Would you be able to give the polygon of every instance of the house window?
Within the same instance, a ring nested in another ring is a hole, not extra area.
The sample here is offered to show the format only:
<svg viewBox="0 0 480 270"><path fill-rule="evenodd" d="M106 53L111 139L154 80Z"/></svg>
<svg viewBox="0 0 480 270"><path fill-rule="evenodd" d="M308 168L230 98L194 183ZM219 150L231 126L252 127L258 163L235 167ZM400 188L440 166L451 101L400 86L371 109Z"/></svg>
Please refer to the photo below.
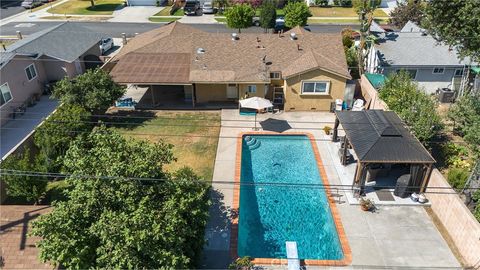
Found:
<svg viewBox="0 0 480 270"><path fill-rule="evenodd" d="M280 72L271 72L270 74L270 78L273 79L280 79L281 77Z"/></svg>
<svg viewBox="0 0 480 270"><path fill-rule="evenodd" d="M463 69L456 69L454 75L454 76L459 77L463 76Z"/></svg>
<svg viewBox="0 0 480 270"><path fill-rule="evenodd" d="M12 97L10 89L7 82L1 86L0 87L0 93L1 91L0 100L0 106L4 105L6 103L12 99Z"/></svg>
<svg viewBox="0 0 480 270"><path fill-rule="evenodd" d="M37 75L36 70L34 64L29 65L26 69L25 69L27 77L29 81L33 80Z"/></svg>
<svg viewBox="0 0 480 270"><path fill-rule="evenodd" d="M328 94L329 92L329 84L331 83L324 81L304 81L302 84L302 94Z"/></svg>
<svg viewBox="0 0 480 270"><path fill-rule="evenodd" d="M417 71L417 69L401 69L396 71L397 73L401 73L399 72L403 71L409 74L411 79L413 80L416 79Z"/></svg>
<svg viewBox="0 0 480 270"><path fill-rule="evenodd" d="M438 67L433 69L433 74L444 74L444 68L440 68Z"/></svg>
<svg viewBox="0 0 480 270"><path fill-rule="evenodd" d="M247 88L248 93L256 93L256 85L248 85Z"/></svg>

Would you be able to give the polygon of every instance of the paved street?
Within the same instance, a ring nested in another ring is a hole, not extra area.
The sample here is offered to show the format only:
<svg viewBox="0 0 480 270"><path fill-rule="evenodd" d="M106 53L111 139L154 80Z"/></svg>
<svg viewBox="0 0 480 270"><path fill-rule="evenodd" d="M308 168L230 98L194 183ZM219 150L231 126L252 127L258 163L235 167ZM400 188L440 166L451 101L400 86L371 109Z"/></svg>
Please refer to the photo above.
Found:
<svg viewBox="0 0 480 270"><path fill-rule="evenodd" d="M121 37L121 33L127 33L128 36L132 36L136 33L142 33L161 26L161 23L124 23L114 22L116 23L108 22L75 22L96 32L105 34L106 35L114 37ZM3 25L0 29L0 36L7 36L16 35L16 31L21 31L23 35L28 35L59 24L63 22L14 22ZM343 28L350 27L354 29L358 29L358 25L311 25L309 27L312 32L318 32L331 33L340 32ZM224 24L193 24L191 25L205 31L214 32L231 32L236 30L228 29ZM259 27L252 27L247 29L242 29L242 32L255 32L262 33L263 29Z"/></svg>
<svg viewBox="0 0 480 270"><path fill-rule="evenodd" d="M0 8L1 6L0 13L0 18L3 19L19 13L25 11L25 10L21 5L22 0L0 0Z"/></svg>

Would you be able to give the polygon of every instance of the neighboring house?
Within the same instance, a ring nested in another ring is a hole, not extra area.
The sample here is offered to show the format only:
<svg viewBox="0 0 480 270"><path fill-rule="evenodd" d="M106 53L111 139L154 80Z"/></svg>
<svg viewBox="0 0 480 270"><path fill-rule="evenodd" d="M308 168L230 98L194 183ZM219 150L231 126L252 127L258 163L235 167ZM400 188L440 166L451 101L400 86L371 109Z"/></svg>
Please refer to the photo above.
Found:
<svg viewBox="0 0 480 270"><path fill-rule="evenodd" d="M258 96L267 98L287 111L300 110L328 111L334 99L344 99L346 80L350 79L340 34L314 34L297 27L281 35L245 33L239 34L208 33L177 22L162 27L142 34L130 40L112 60L115 65L111 71L112 78L119 83L148 87L153 104L181 104L187 102L193 106L201 104L224 103L234 104L246 96Z"/></svg>
<svg viewBox="0 0 480 270"><path fill-rule="evenodd" d="M102 36L78 25L70 23L64 23L31 35L9 46L6 52L0 52L0 75L1 99L0 112L2 116L0 124L3 125L9 118L10 114L14 111L36 99L43 91L46 83L63 79L65 77L71 78L84 72L87 68L97 66L101 63L99 58L100 54L99 43Z"/></svg>
<svg viewBox="0 0 480 270"><path fill-rule="evenodd" d="M390 73L405 70L410 73L412 78L418 82L420 86L424 88L427 93L434 93L439 88L450 88L456 90L460 87L461 82L471 63L468 58L462 60L454 49L452 49L445 45L440 44L423 30L412 22L408 22L400 32L376 33L378 39L375 45L371 47L367 57L366 70L369 73L379 73L388 76Z"/></svg>

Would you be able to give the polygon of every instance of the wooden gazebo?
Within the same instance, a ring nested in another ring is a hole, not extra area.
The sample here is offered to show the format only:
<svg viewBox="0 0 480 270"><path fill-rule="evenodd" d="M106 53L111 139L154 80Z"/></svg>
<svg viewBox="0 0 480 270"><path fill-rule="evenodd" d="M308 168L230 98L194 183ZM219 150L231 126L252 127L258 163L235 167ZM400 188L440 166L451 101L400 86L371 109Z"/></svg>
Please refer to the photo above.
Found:
<svg viewBox="0 0 480 270"><path fill-rule="evenodd" d="M351 147L357 156L357 165L352 185L360 189L363 194L365 186L367 171L370 166L381 164L406 164L410 165L410 171L411 179L409 184L410 190L417 192L424 192L428 184L435 160L425 148L410 132L395 112L391 111L375 110L366 110L364 111L336 111L336 118L333 135L333 141L338 141L338 129L341 124L345 134L342 151L343 151L341 159L343 165L347 165L347 158L348 148Z"/></svg>

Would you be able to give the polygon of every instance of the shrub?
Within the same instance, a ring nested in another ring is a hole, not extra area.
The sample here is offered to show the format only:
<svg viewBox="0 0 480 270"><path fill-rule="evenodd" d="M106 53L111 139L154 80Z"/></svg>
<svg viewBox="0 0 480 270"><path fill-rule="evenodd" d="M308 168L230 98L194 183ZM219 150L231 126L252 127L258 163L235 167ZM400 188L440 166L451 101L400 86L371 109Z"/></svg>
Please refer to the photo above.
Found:
<svg viewBox="0 0 480 270"><path fill-rule="evenodd" d="M347 7L351 7L352 5L352 0L334 0L334 4L338 6Z"/></svg>
<svg viewBox="0 0 480 270"><path fill-rule="evenodd" d="M445 144L443 144L441 149L443 157L444 157L446 165L449 166L460 168L468 170L470 169L472 165L470 160L468 160L468 154L469 154L467 149L465 146L459 145L450 142Z"/></svg>
<svg viewBox="0 0 480 270"><path fill-rule="evenodd" d="M327 0L315 0L314 3L316 6L328 6L328 2L330 1Z"/></svg>
<svg viewBox="0 0 480 270"><path fill-rule="evenodd" d="M230 269L241 270L248 270L253 268L254 266L253 261L252 263L252 258L248 256L244 256L246 257L237 258L234 262L230 264L228 268Z"/></svg>
<svg viewBox="0 0 480 270"><path fill-rule="evenodd" d="M451 168L448 173L448 175L447 179L449 183L453 188L460 189L464 187L467 180L469 176L469 172L465 169L461 168Z"/></svg>

